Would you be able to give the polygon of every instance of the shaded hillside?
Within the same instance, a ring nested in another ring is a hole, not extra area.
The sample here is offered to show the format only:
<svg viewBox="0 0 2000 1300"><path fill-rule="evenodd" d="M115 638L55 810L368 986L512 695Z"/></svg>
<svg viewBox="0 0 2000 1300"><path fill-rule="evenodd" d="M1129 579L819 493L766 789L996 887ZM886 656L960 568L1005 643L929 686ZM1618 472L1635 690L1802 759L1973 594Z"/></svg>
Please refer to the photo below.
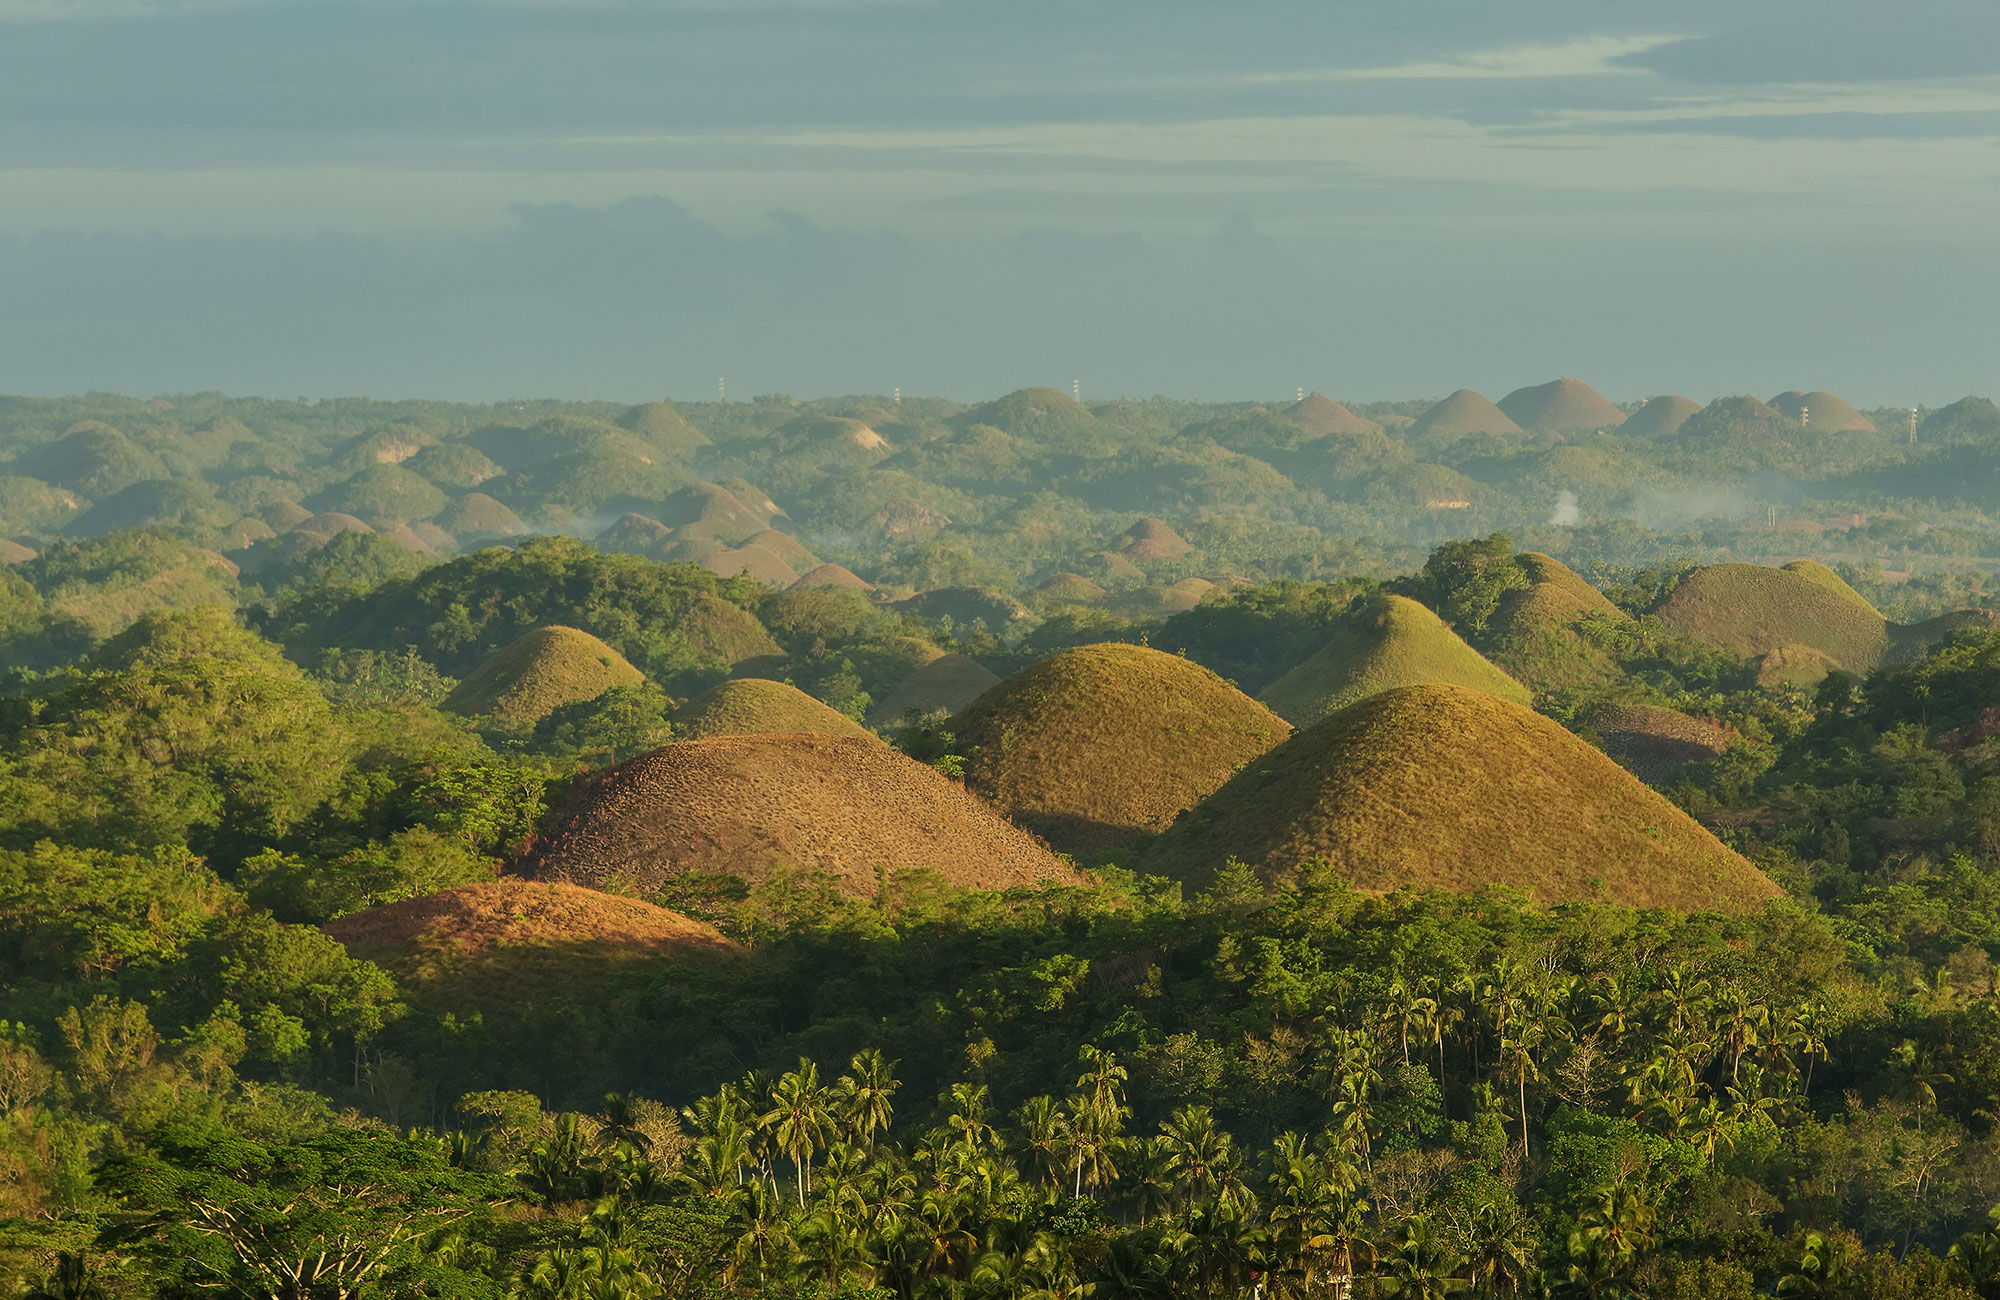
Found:
<svg viewBox="0 0 2000 1300"><path fill-rule="evenodd" d="M1175 816L1221 785L1238 767L1284 739L1291 729L1284 721L1198 663L1137 645L1103 644L1068 650L1023 670L992 689L947 724L965 758L966 785L1064 850L1084 851L1126 843L1170 824Z"/></svg>
<svg viewBox="0 0 2000 1300"><path fill-rule="evenodd" d="M871 897L882 881L900 871L931 870L957 886L996 889L1075 880L1074 875L1044 846L940 773L868 737L765 733L681 742L622 764L575 792L518 868L531 878L653 894L680 877L732 877L752 884L793 868L821 874L846 894Z"/></svg>
<svg viewBox="0 0 2000 1300"><path fill-rule="evenodd" d="M1363 600L1337 622L1325 646L1276 680L1259 695L1260 700L1293 725L1301 728L1368 696L1399 687L1442 682L1485 691L1525 704L1531 699L1527 690L1458 637L1434 612L1408 597L1385 594Z"/></svg>
<svg viewBox="0 0 2000 1300"><path fill-rule="evenodd" d="M870 716L875 725L883 727L900 726L910 714L952 713L965 708L1002 681L1000 677L972 658L961 653L942 654L917 667L875 701Z"/></svg>
<svg viewBox="0 0 2000 1300"><path fill-rule="evenodd" d="M1716 724L1672 709L1651 704L1615 702L1593 709L1578 721L1581 728L1594 736L1603 750L1629 771L1647 783L1656 785L1671 779L1686 763L1710 760L1723 752L1731 738L1731 731Z"/></svg>
<svg viewBox="0 0 2000 1300"><path fill-rule="evenodd" d="M1308 858L1322 857L1357 888L1378 892L1409 886L1469 892L1495 885L1524 890L1541 903L1597 899L1633 906L1742 912L1779 893L1771 882L1699 825L1585 741L1526 708L1465 688L1432 684L1377 694L1322 721L1250 766L1158 841L1145 864L1183 879L1206 880L1233 855L1267 875L1287 874Z"/></svg>
<svg viewBox="0 0 2000 1300"><path fill-rule="evenodd" d="M1629 618L1594 587L1560 562L1540 553L1528 552L1515 556L1514 563L1528 578L1529 586L1504 593L1491 620L1485 641L1490 657L1530 689L1544 694L1564 689L1602 685L1618 679L1622 671L1613 652L1585 628L1592 621L1615 624L1629 623Z"/></svg>
<svg viewBox="0 0 2000 1300"><path fill-rule="evenodd" d="M1862 673L1881 663L1889 647L1888 621L1823 566L1797 562L1782 569L1735 563L1710 566L1689 573L1655 612L1670 631L1745 659L1757 658L1785 646L1813 650L1848 672Z"/></svg>
<svg viewBox="0 0 2000 1300"><path fill-rule="evenodd" d="M551 626L535 629L495 653L470 674L440 703L445 710L513 726L530 726L562 705L594 699L615 687L639 685L645 676L599 638L571 627Z"/></svg>

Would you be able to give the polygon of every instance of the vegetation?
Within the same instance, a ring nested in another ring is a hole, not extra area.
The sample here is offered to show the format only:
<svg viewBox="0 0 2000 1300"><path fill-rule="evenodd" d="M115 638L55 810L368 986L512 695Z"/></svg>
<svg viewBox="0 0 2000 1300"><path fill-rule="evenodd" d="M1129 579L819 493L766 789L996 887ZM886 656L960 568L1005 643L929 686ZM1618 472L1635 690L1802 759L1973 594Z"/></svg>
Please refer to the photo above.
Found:
<svg viewBox="0 0 2000 1300"><path fill-rule="evenodd" d="M1325 645L1261 692L1263 702L1296 726L1306 726L1367 696L1404 686L1444 683L1480 690L1526 705L1531 697L1523 687L1468 646L1435 613L1407 597L1384 593L1360 600L1333 628Z"/></svg>

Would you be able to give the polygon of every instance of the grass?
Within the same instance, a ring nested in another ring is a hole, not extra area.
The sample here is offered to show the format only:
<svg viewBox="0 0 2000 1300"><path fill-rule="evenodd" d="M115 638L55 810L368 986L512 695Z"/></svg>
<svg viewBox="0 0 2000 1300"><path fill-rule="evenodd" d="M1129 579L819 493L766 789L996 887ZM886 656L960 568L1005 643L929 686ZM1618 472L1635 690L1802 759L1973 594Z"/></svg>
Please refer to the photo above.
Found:
<svg viewBox="0 0 2000 1300"><path fill-rule="evenodd" d="M1838 668L1861 674L1883 663L1890 645L1889 625L1884 617L1828 569L1810 562L1798 562L1783 569L1736 563L1709 566L1690 573L1655 612L1669 630L1745 659L1759 658L1777 649L1800 648L1816 652Z"/></svg>
<svg viewBox="0 0 2000 1300"><path fill-rule="evenodd" d="M1518 389L1497 402L1498 408L1523 429L1559 433L1594 431L1616 428L1626 420L1625 414L1588 384L1566 377L1546 384Z"/></svg>
<svg viewBox="0 0 2000 1300"><path fill-rule="evenodd" d="M1672 778L1686 763L1710 759L1721 753L1733 735L1727 728L1666 707L1642 702L1611 701L1591 709L1581 721L1582 728L1595 737L1601 749L1642 780L1654 786Z"/></svg>
<svg viewBox="0 0 2000 1300"><path fill-rule="evenodd" d="M1142 646L1103 644L1070 649L1020 671L989 691L949 723L966 762L966 783L1013 818L1069 852L1092 852L1132 841L1171 824L1175 816L1221 786L1235 770L1283 740L1291 730L1285 721L1197 663Z"/></svg>
<svg viewBox="0 0 2000 1300"><path fill-rule="evenodd" d="M1490 657L1530 690L1545 694L1565 689L1608 685L1623 676L1614 654L1580 628L1584 621L1595 618L1622 624L1628 617L1579 575L1547 555L1530 552L1516 556L1516 563L1530 579L1530 586L1506 593L1491 623Z"/></svg>
<svg viewBox="0 0 2000 1300"><path fill-rule="evenodd" d="M866 736L867 732L855 722L792 685L760 678L745 678L725 682L688 701L671 717L677 729L689 739L767 732L807 732L826 735Z"/></svg>
<svg viewBox="0 0 2000 1300"><path fill-rule="evenodd" d="M638 965L655 965L662 957L707 958L734 952L734 945L709 925L642 901L567 884L505 877L356 912L324 927L356 957L382 965L419 1003L460 1014L505 1011L532 1005L555 987L574 997Z"/></svg>
<svg viewBox="0 0 2000 1300"><path fill-rule="evenodd" d="M563 626L548 626L534 629L493 653L441 702L445 710L517 726L531 725L562 705L596 698L614 687L638 685L645 676L608 645L587 632Z"/></svg>
<svg viewBox="0 0 2000 1300"><path fill-rule="evenodd" d="M1189 881L1206 881L1233 856L1270 878L1291 872L1308 859L1323 858L1356 888L1379 893L1405 886L1473 892L1493 885L1523 890L1541 904L1596 898L1626 906L1741 912L1779 894L1775 885L1678 809L1583 740L1527 708L1463 687L1428 684L1376 694L1306 730L1244 770L1155 844L1140 865Z"/></svg>
<svg viewBox="0 0 2000 1300"><path fill-rule="evenodd" d="M1045 847L945 776L871 737L760 733L677 743L622 764L576 790L517 867L529 877L652 896L681 877L734 878L753 885L794 869L818 873L849 896L871 896L897 872L933 870L953 885L991 890L1077 880L1075 873Z"/></svg>
<svg viewBox="0 0 2000 1300"><path fill-rule="evenodd" d="M1270 684L1261 694L1262 702L1295 726L1305 726L1370 695L1405 686L1443 681L1484 691L1525 704L1531 699L1527 690L1458 637L1437 615L1415 600L1393 595L1378 595L1363 602L1341 618L1326 646Z"/></svg>

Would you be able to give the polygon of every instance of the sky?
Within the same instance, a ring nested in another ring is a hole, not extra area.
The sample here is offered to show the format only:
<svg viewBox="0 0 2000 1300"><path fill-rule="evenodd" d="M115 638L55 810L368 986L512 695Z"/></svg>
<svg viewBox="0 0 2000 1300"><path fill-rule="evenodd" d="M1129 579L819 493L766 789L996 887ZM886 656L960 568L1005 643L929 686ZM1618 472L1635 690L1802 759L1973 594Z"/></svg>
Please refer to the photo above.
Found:
<svg viewBox="0 0 2000 1300"><path fill-rule="evenodd" d="M1987 0L1513 0L1197 4L1174 0L0 0L0 392L250 393L277 396L709 398L725 378L730 396L908 392L976 399L1036 383L1112 395L1265 400L1312 388L1358 401L1489 392L1574 374L1618 399L1830 388L1865 406L1939 404L2000 386L2000 8Z"/></svg>

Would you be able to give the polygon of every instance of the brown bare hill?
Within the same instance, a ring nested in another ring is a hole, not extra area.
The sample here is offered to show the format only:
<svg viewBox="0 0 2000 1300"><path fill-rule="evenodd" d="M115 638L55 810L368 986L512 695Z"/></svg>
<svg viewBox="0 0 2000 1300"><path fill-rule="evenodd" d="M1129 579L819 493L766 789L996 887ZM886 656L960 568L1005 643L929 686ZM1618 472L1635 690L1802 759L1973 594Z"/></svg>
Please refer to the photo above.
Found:
<svg viewBox="0 0 2000 1300"><path fill-rule="evenodd" d="M673 959L708 960L734 952L734 945L708 925L650 903L562 883L504 877L352 913L323 927L355 957L384 966L419 1003L442 1010L513 1012L532 1005L555 987L588 1005L590 990L606 985L624 971Z"/></svg>
<svg viewBox="0 0 2000 1300"><path fill-rule="evenodd" d="M1355 435L1382 432L1382 426L1357 415L1343 404L1315 391L1286 409L1282 416L1310 437L1317 438L1339 435Z"/></svg>
<svg viewBox="0 0 2000 1300"><path fill-rule="evenodd" d="M1446 682L1492 693L1525 704L1531 699L1527 690L1462 640L1432 610L1404 596L1382 594L1360 602L1336 622L1326 645L1271 683L1258 698L1294 726L1304 727L1367 696L1409 685Z"/></svg>
<svg viewBox="0 0 2000 1300"><path fill-rule="evenodd" d="M792 585L793 589L817 587L840 587L865 592L872 590L872 586L850 570L836 563L825 563L811 569L800 576Z"/></svg>
<svg viewBox="0 0 2000 1300"><path fill-rule="evenodd" d="M850 719L792 685L766 679L744 678L724 682L693 698L672 715L672 721L688 740L697 740L718 736L773 732L860 736L870 734Z"/></svg>
<svg viewBox="0 0 2000 1300"><path fill-rule="evenodd" d="M1106 588L1082 575L1071 572L1061 572L1050 577L1036 588L1037 594L1044 602L1090 604L1102 599L1108 594Z"/></svg>
<svg viewBox="0 0 2000 1300"><path fill-rule="evenodd" d="M1021 823L1068 851L1090 851L1126 844L1171 825L1173 818L1223 784L1236 769L1283 740L1291 731L1285 721L1199 664L1154 649L1123 644L1102 644L1067 650L1012 675L951 720L949 727L966 757L966 784Z"/></svg>
<svg viewBox="0 0 2000 1300"><path fill-rule="evenodd" d="M1793 390L1774 396L1767 405L1791 421L1814 430L1826 432L1878 432L1877 426L1844 400L1833 394L1822 391L1803 392Z"/></svg>
<svg viewBox="0 0 2000 1300"><path fill-rule="evenodd" d="M711 593L695 593L667 631L685 638L698 659L726 664L732 668L749 660L784 654L782 649L756 617L740 606Z"/></svg>
<svg viewBox="0 0 2000 1300"><path fill-rule="evenodd" d="M1270 878L1282 877L1310 858L1324 858L1358 889L1382 892L1405 886L1472 892L1492 885L1524 890L1540 904L1599 899L1628 906L1743 912L1780 893L1768 879L1682 812L1585 741L1531 710L1478 691L1442 684L1404 688L1375 695L1325 719L1249 766L1157 842L1144 865L1185 880L1204 881L1233 856Z"/></svg>
<svg viewBox="0 0 2000 1300"><path fill-rule="evenodd" d="M1138 563L1178 559L1190 554L1194 548L1170 526L1157 518L1147 517L1140 520L1121 535L1127 540L1122 553Z"/></svg>
<svg viewBox="0 0 2000 1300"><path fill-rule="evenodd" d="M603 641L586 632L570 627L554 625L536 628L493 653L440 703L445 710L516 726L530 726L560 706L596 698L614 687L637 685L645 680L643 674Z"/></svg>
<svg viewBox="0 0 2000 1300"><path fill-rule="evenodd" d="M849 896L873 896L884 876L907 870L932 870L961 887L997 889L1077 881L1076 875L1040 843L938 772L869 737L762 733L677 743L620 765L576 791L520 867L531 878L653 892L681 876L734 877L753 884L789 868L823 873Z"/></svg>
<svg viewBox="0 0 2000 1300"><path fill-rule="evenodd" d="M1000 683L1002 679L977 661L961 653L941 654L920 665L890 688L874 705L870 716L875 725L883 727L901 726L912 711L920 715L958 712Z"/></svg>
<svg viewBox="0 0 2000 1300"><path fill-rule="evenodd" d="M1497 408L1523 429L1539 432L1562 433L1609 429L1624 424L1625 413L1586 383L1565 376L1559 380L1516 390L1499 401Z"/></svg>
<svg viewBox="0 0 2000 1300"><path fill-rule="evenodd" d="M1605 752L1643 781L1655 785L1671 779L1687 763L1712 759L1726 748L1733 734L1725 727L1664 706L1629 702L1608 702L1589 711L1579 721L1582 727L1594 735Z"/></svg>
<svg viewBox="0 0 2000 1300"><path fill-rule="evenodd" d="M1483 395L1469 389L1461 389L1428 410L1409 427L1411 436L1434 435L1506 434L1524 432L1515 422Z"/></svg>
<svg viewBox="0 0 2000 1300"><path fill-rule="evenodd" d="M712 483L696 483L677 490L661 503L657 518L675 530L676 538L707 537L732 545L739 544L770 526L770 516L761 510L745 504L726 488Z"/></svg>
<svg viewBox="0 0 2000 1300"><path fill-rule="evenodd" d="M1612 652L1583 629L1592 619L1612 623L1630 622L1626 615L1579 575L1548 555L1529 551L1515 557L1515 562L1528 578L1530 586L1505 593L1490 623L1490 657L1530 690L1545 694L1568 688L1610 684L1623 674Z"/></svg>
<svg viewBox="0 0 2000 1300"><path fill-rule="evenodd" d="M1882 663L1889 647L1889 627L1883 616L1824 566L1802 562L1779 569L1739 563L1712 565L1689 573L1655 612L1669 630L1745 659L1759 658L1781 648L1813 650L1844 671L1862 674Z"/></svg>
<svg viewBox="0 0 2000 1300"><path fill-rule="evenodd" d="M660 521L636 512L627 512L592 540L592 546L601 551L646 555L669 543L672 536L672 529Z"/></svg>
<svg viewBox="0 0 2000 1300"><path fill-rule="evenodd" d="M647 403L633 407L618 419L618 425L671 456L691 461L698 450L711 444L710 440L692 425L669 404L663 401Z"/></svg>
<svg viewBox="0 0 2000 1300"><path fill-rule="evenodd" d="M486 493L470 493L448 506L435 517L433 522L460 541L527 535L529 530L523 521L507 506Z"/></svg>
<svg viewBox="0 0 2000 1300"><path fill-rule="evenodd" d="M1621 425L1621 432L1628 435L1670 435L1678 431L1687 420L1701 410L1700 405L1687 397L1676 395L1653 397L1643 404Z"/></svg>

